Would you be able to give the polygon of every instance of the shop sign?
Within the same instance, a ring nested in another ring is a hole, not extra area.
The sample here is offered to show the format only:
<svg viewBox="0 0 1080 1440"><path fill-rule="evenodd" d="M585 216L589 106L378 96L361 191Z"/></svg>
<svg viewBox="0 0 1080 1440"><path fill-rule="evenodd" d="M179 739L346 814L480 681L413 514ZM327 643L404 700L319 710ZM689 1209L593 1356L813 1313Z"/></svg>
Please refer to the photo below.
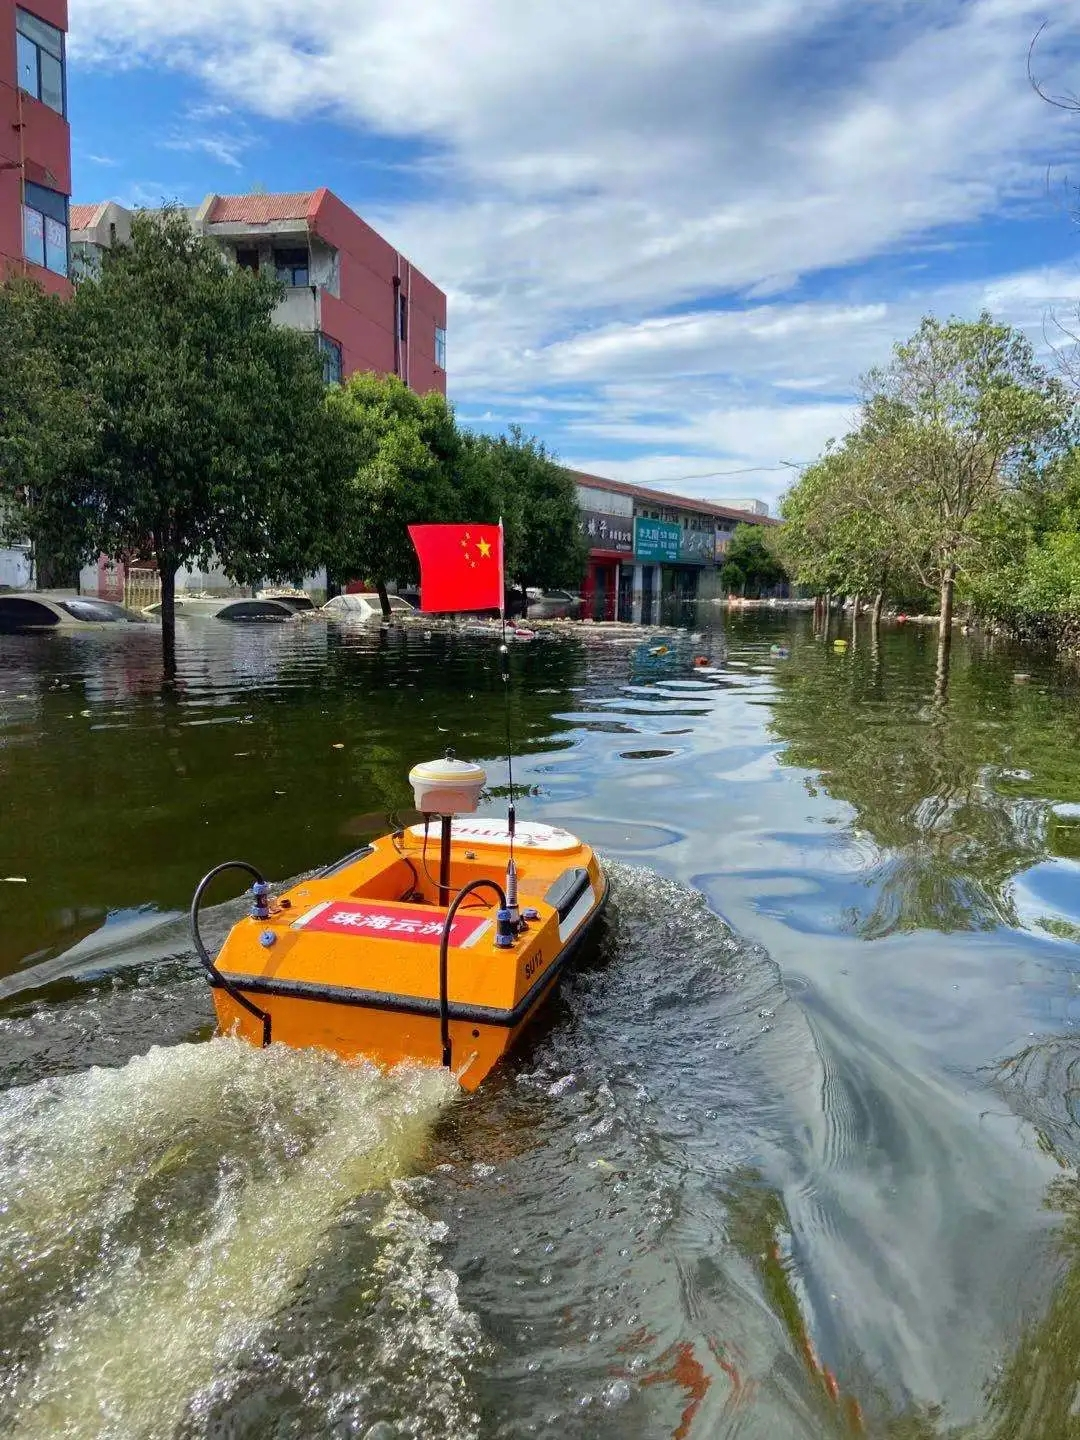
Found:
<svg viewBox="0 0 1080 1440"><path fill-rule="evenodd" d="M579 528L586 539L590 549L605 550L632 555L634 548L634 537L630 518L605 514L585 509L580 515Z"/></svg>
<svg viewBox="0 0 1080 1440"><path fill-rule="evenodd" d="M682 530L679 557L684 563L701 564L712 563L715 557L715 533L714 529L704 530Z"/></svg>
<svg viewBox="0 0 1080 1440"><path fill-rule="evenodd" d="M675 523L636 516L634 523L634 552L637 558L644 561L659 561L663 563L677 563L679 559L682 527Z"/></svg>

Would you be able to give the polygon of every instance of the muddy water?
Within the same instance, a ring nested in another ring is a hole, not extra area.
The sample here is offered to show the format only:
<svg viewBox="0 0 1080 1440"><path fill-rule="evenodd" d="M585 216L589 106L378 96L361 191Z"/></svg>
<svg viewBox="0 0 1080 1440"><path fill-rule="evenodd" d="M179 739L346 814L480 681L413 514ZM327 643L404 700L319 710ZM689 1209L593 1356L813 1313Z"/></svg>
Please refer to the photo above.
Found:
<svg viewBox="0 0 1080 1440"><path fill-rule="evenodd" d="M21 1436L964 1436L1076 1435L1080 1284L1075 1091L1080 830L1079 688L1065 671L974 641L960 645L948 707L934 707L932 637L900 630L841 655L815 642L802 618L735 619L657 657L647 645L584 634L516 648L513 722L528 815L574 826L607 856L615 897L605 932L514 1059L470 1098L435 1073L352 1070L319 1056L255 1051L212 1037L212 1013L180 915L201 872L236 854L285 880L353 846L408 802L407 768L450 742L489 764L494 810L505 778L499 686L490 642L432 632L193 626L182 635L180 687L162 694L152 639L0 637L0 1431ZM241 910L225 888L206 928L217 939Z"/></svg>

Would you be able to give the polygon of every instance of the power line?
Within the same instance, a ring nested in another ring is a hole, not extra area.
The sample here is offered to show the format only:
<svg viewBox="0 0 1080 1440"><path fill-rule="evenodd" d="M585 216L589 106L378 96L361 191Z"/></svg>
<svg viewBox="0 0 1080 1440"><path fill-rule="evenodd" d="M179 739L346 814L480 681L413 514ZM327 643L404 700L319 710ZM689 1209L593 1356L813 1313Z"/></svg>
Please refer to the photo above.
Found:
<svg viewBox="0 0 1080 1440"><path fill-rule="evenodd" d="M782 462L777 465L769 467L750 467L722 471L706 472L674 477L665 477L652 483L656 485L678 483L691 480L757 473L774 473L785 468L802 468L793 462Z"/></svg>

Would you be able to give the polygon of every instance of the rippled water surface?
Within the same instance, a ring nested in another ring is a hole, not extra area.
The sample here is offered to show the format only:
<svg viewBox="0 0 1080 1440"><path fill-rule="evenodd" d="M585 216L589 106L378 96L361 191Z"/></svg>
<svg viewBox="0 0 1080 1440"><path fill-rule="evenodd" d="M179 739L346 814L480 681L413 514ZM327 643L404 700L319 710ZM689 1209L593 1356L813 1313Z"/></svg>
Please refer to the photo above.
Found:
<svg viewBox="0 0 1080 1440"><path fill-rule="evenodd" d="M510 1061L467 1098L441 1073L407 1068L389 1075L318 1056L213 1039L212 1008L182 915L199 875L237 855L285 881L352 848L409 803L408 767L451 744L488 765L492 811L504 804L503 715L493 642L438 631L193 625L181 632L180 684L163 690L155 636L0 637L0 1435L27 1437L789 1437L1070 1437L1080 1435L1079 971L1080 686L1072 672L979 640L959 641L948 705L933 704L933 635L899 629L840 653L814 639L805 616L719 617L664 653L599 626L514 648L513 714L524 815L570 825L603 851L614 892L605 932ZM216 942L243 907L224 887L206 925Z"/></svg>

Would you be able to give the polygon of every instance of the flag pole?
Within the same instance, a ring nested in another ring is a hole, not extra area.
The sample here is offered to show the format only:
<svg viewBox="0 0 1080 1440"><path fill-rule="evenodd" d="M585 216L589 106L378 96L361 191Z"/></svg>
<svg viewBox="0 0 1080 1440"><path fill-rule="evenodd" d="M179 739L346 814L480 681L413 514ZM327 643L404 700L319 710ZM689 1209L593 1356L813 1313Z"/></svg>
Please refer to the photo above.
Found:
<svg viewBox="0 0 1080 1440"><path fill-rule="evenodd" d="M506 907L514 924L519 921L517 886L517 876L514 854L516 815L512 754L513 750L509 683L510 679L509 654L506 633L506 612L505 599L506 591L504 525L500 515L498 548L499 552L500 606L501 633L500 656L503 687L507 750L509 801L507 823L509 842L506 893Z"/></svg>

